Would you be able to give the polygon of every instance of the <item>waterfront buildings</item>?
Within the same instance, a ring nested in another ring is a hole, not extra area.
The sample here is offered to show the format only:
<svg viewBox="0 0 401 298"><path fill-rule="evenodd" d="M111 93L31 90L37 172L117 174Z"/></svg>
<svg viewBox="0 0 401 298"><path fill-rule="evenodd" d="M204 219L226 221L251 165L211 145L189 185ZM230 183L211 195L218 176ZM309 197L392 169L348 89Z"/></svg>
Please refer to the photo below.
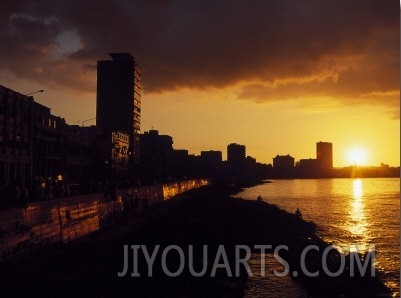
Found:
<svg viewBox="0 0 401 298"><path fill-rule="evenodd" d="M22 180L25 184L29 180L32 174L33 162L33 149L34 131L33 127L34 115L33 98L14 91L1 85L0 88L0 185L9 184L13 183L17 180Z"/></svg>
<svg viewBox="0 0 401 298"><path fill-rule="evenodd" d="M66 120L51 113L51 109L34 101L33 97L22 94L0 85L0 186L4 185L17 184L29 187L36 181L44 181L50 179L66 179L77 183L89 179L96 179L99 150L98 145L100 135L96 127L80 127L66 124Z"/></svg>

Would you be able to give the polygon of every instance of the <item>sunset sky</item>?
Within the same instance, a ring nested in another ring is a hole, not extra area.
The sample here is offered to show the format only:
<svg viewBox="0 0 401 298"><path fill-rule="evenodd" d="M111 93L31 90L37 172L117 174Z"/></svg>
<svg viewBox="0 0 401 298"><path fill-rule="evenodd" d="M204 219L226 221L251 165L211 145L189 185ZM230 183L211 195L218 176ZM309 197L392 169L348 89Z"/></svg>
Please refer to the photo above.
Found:
<svg viewBox="0 0 401 298"><path fill-rule="evenodd" d="M364 0L322 1L283 0L222 1L216 0L182 1L154 0L130 1L31 1L7 0L0 3L0 84L24 94L42 89L46 92L34 94L35 100L51 108L53 114L63 117L70 124L78 124L95 117L96 91L96 61L107 59L110 52L131 52L143 69L142 132L153 128L174 138L174 149L187 149L192 153L199 154L201 150L221 150L225 158L227 144L234 142L246 145L247 153L263 163L272 163L273 156L290 154L297 160L304 158L315 158L315 143L319 141L333 142L334 166L345 166L356 162L349 154L356 151L365 156L357 163L378 166L381 162L396 166L400 165L400 3L394 0ZM85 125L95 124L88 120Z"/></svg>

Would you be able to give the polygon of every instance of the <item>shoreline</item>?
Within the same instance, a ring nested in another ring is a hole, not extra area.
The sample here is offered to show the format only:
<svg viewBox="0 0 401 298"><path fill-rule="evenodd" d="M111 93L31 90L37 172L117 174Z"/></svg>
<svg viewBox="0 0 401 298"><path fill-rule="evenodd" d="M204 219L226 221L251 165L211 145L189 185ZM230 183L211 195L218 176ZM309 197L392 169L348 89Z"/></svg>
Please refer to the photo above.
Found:
<svg viewBox="0 0 401 298"><path fill-rule="evenodd" d="M95 233L70 244L54 247L44 248L25 257L14 258L3 262L0 271L0 290L15 295L29 293L51 296L55 293L59 296L74 296L81 285L85 285L85 291L79 290L82 295L88 297L105 297L133 295L159 297L203 297L209 295L231 297L243 297L246 293L247 272L242 265L239 277L228 277L224 268L217 269L215 277L210 277L211 265L204 277L194 278L186 269L178 276L173 278L165 275L160 265L161 252L155 257L154 277L146 277L148 267L143 255L139 255L138 266L141 277L117 277L117 273L122 271L124 260L124 245L145 245L151 252L158 244L162 249L172 245L182 248L186 261L189 244L194 246L194 265L202 263L203 254L199 253L203 245L208 245L208 264L213 264L220 245L224 245L230 267L235 268L235 245L245 245L251 247L255 245L288 245L290 250L307 238L320 246L328 244L316 236L316 226L280 209L276 206L263 202L245 200L231 197L245 187L254 186L250 185L212 185L189 191L163 203L161 207L150 211L144 216L149 220L132 231L127 226L115 227ZM342 291L349 296L359 290L370 295L375 291L385 292L385 288L380 287L378 283L373 287L366 288L363 278L353 285L347 280L334 280L342 283ZM309 292L315 290L317 295L329 293L331 280L305 279L301 275L298 279L299 284ZM177 254L171 253L167 265L174 272L177 268ZM368 286L374 281L380 281L376 278L368 280ZM282 256L289 261L292 256ZM169 204L173 207L163 211Z"/></svg>

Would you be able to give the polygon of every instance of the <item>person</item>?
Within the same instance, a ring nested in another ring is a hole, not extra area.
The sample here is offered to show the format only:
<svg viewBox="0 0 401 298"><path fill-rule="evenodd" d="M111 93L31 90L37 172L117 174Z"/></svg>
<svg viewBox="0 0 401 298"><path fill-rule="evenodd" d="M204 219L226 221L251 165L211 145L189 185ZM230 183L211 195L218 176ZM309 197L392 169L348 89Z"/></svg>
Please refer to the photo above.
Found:
<svg viewBox="0 0 401 298"><path fill-rule="evenodd" d="M302 218L302 214L300 210L299 209L298 207L295 212L295 215L296 213L297 217Z"/></svg>
<svg viewBox="0 0 401 298"><path fill-rule="evenodd" d="M15 202L20 203L21 199L21 189L18 183L17 182L16 180L13 184L14 184L13 189L14 187L14 198Z"/></svg>

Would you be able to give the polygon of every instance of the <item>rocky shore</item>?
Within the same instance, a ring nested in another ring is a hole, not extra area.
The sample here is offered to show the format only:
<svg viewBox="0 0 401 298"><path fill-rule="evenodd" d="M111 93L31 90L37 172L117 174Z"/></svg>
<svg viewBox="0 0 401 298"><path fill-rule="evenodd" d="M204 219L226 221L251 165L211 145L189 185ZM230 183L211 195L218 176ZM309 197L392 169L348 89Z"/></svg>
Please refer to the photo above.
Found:
<svg viewBox="0 0 401 298"><path fill-rule="evenodd" d="M127 218L117 226L97 232L89 236L66 245L50 246L25 256L21 256L2 262L0 268L0 293L6 297L209 297L244 297L247 292L247 271L245 265L238 266L238 274L235 274L239 256L243 259L247 256L243 251L238 255L238 245L249 247L254 253L255 245L271 245L269 252L273 253L273 249L280 245L288 246L288 250L279 255L290 264L290 274L299 269L299 257L302 249L311 244L323 248L329 245L316 236L316 226L282 210L275 206L261 201L248 201L230 197L241 189L237 186L221 185L211 185L184 193L143 214L138 218ZM360 277L350 278L344 275L333 278L323 275L311 278L301 274L295 278L308 295L315 297L373 297L390 293L377 277ZM316 259L308 260L310 269L318 267ZM201 276L195 277L193 272L202 272L203 267L207 269ZM331 265L337 267L336 258ZM189 263L193 264L193 271L189 267ZM152 259L152 266L147 265ZM173 277L174 273L180 273Z"/></svg>

